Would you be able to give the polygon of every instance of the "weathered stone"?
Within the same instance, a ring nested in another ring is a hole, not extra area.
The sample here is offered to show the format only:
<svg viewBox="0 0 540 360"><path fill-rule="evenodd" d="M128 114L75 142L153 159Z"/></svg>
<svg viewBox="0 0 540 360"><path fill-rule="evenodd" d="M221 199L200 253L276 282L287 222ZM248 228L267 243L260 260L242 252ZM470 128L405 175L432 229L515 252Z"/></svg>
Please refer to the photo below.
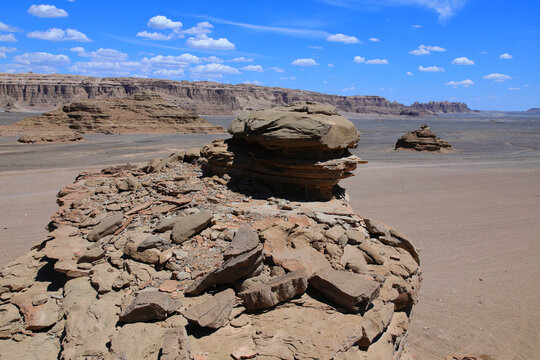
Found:
<svg viewBox="0 0 540 360"><path fill-rule="evenodd" d="M141 262L148 264L158 264L160 259L160 250L153 248L143 249L138 245L148 238L148 234L142 233L135 233L129 235L129 241L124 245L123 252L129 257Z"/></svg>
<svg viewBox="0 0 540 360"><path fill-rule="evenodd" d="M0 332L4 331L8 331L12 329L15 331L14 327L19 323L21 319L19 311L14 305L7 303L9 304L0 305Z"/></svg>
<svg viewBox="0 0 540 360"><path fill-rule="evenodd" d="M75 256L80 256L87 248L91 243L84 239L80 237L71 237L66 234L48 241L45 245L43 251L46 256L51 259L71 259Z"/></svg>
<svg viewBox="0 0 540 360"><path fill-rule="evenodd" d="M236 298L234 290L230 289L227 289L215 295L201 303L189 308L182 313L191 324L196 324L201 327L206 327L214 329L217 329L223 326L229 321L229 317L233 308Z"/></svg>
<svg viewBox="0 0 540 360"><path fill-rule="evenodd" d="M344 249L343 254L340 260L340 264L346 268L351 270L356 273L360 274L364 274L368 272L367 263L365 259L364 253L356 247L351 245L346 245Z"/></svg>
<svg viewBox="0 0 540 360"><path fill-rule="evenodd" d="M364 317L362 323L362 336L359 342L359 346L369 346L375 338L379 336L387 327L391 322L394 311L394 305L391 303L385 304L381 302L377 302L374 307L364 314Z"/></svg>
<svg viewBox="0 0 540 360"><path fill-rule="evenodd" d="M190 344L187 333L184 327L179 328L174 328L166 330L163 339L163 344L161 349L161 353L160 360L190 360Z"/></svg>
<svg viewBox="0 0 540 360"><path fill-rule="evenodd" d="M110 216L104 219L97 225L94 228L87 236L87 239L94 242L98 240L107 235L113 234L117 230L122 226L123 214L119 213Z"/></svg>
<svg viewBox="0 0 540 360"><path fill-rule="evenodd" d="M109 292L113 290L113 286L115 282L120 274L120 271L114 268L107 263L103 263L97 265L92 268L90 277L91 283L100 294Z"/></svg>
<svg viewBox="0 0 540 360"><path fill-rule="evenodd" d="M90 263L100 259L104 257L105 256L105 252L101 246L92 246L91 248L87 250L82 253L78 260L78 263L83 263L87 262Z"/></svg>
<svg viewBox="0 0 540 360"><path fill-rule="evenodd" d="M172 229L171 240L177 244L181 244L192 236L196 234L209 225L212 219L212 215L209 211L205 210L201 210L200 212L182 217L175 223Z"/></svg>
<svg viewBox="0 0 540 360"><path fill-rule="evenodd" d="M369 239L369 233L363 227L359 227L359 228L350 229L346 231L346 236L348 237L349 243L353 244L357 244L361 243L366 240Z"/></svg>
<svg viewBox="0 0 540 360"><path fill-rule="evenodd" d="M395 245L409 252L414 259L418 265L420 265L419 254L418 255L419 249L418 251L412 243L412 242L410 238L399 231L395 229L391 228L390 230L390 234L391 234L393 238L399 240L399 242Z"/></svg>
<svg viewBox="0 0 540 360"><path fill-rule="evenodd" d="M333 258L338 258L342 255L343 251L341 249L337 244L331 243L327 243L325 249L326 254Z"/></svg>
<svg viewBox="0 0 540 360"><path fill-rule="evenodd" d="M249 275L258 268L262 261L262 246L260 245L251 251L230 259L223 263L220 267L201 277L196 280L185 290L185 294L190 295L197 295L209 288L217 284L228 284Z"/></svg>
<svg viewBox="0 0 540 360"><path fill-rule="evenodd" d="M160 349L163 343L163 339L166 329L157 323L136 323L132 324L126 324L120 327L112 339L110 347L110 354L105 358L108 360L127 359L148 360L158 360Z"/></svg>
<svg viewBox="0 0 540 360"><path fill-rule="evenodd" d="M148 235L142 242L138 243L138 251L140 251L153 248L157 248L161 249L165 248L170 247L171 243L169 240L153 235Z"/></svg>
<svg viewBox="0 0 540 360"><path fill-rule="evenodd" d="M436 137L435 133L432 133L428 125L424 124L421 128L408 133L404 135L399 139L397 141L395 145L395 150L404 149L409 149L419 151L435 151L450 150L451 148L449 143Z"/></svg>
<svg viewBox="0 0 540 360"><path fill-rule="evenodd" d="M120 321L125 323L140 322L144 322L156 320L164 320L167 316L180 309L182 305L181 302L172 298L167 294L158 290L158 289L149 288L140 291L132 301L120 315Z"/></svg>
<svg viewBox="0 0 540 360"><path fill-rule="evenodd" d="M319 271L309 280L308 283L332 301L344 307L351 312L364 312L375 297L376 298L380 290L380 284L373 280L367 276L352 273L345 271L341 271L330 269Z"/></svg>
<svg viewBox="0 0 540 360"><path fill-rule="evenodd" d="M59 320L60 314L60 310L55 300L54 299L50 299L44 304L36 306L33 305L33 297L42 295L47 290L40 284L36 284L25 292L16 295L9 301L13 304L17 306L24 317L25 324L25 328L29 330L41 330L52 326Z"/></svg>
<svg viewBox="0 0 540 360"><path fill-rule="evenodd" d="M57 359L60 349L60 344L59 339L45 332L41 333L36 333L32 336L26 336L19 339L21 341L5 340L0 340L0 359L21 359L44 360Z"/></svg>
<svg viewBox="0 0 540 360"><path fill-rule="evenodd" d="M273 278L269 281L265 283L242 292L237 295L242 298L245 307L249 310L263 309L275 306L278 304L291 299L296 296L305 292L307 288L308 282L305 271L301 270Z"/></svg>
<svg viewBox="0 0 540 360"><path fill-rule="evenodd" d="M223 255L225 260L242 254L248 252L252 250L260 244L260 241L257 233L250 225L244 224L239 227L230 245L225 251Z"/></svg>

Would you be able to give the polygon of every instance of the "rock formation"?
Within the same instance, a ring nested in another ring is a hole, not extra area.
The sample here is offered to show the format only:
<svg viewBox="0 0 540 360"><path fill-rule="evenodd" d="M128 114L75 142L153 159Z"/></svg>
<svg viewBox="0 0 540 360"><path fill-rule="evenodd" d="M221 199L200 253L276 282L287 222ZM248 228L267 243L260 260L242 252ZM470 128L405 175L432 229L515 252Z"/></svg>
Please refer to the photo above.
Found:
<svg viewBox="0 0 540 360"><path fill-rule="evenodd" d="M469 113L474 112L468 108L467 104L463 103L455 102L450 102L446 101L440 102L431 101L427 103L422 103L416 102L410 106L412 109L423 112L442 113Z"/></svg>
<svg viewBox="0 0 540 360"><path fill-rule="evenodd" d="M225 131L221 127L212 125L195 114L184 110L175 105L168 103L160 96L153 92L143 91L124 98L115 98L97 99L71 103L60 108L36 117L28 117L11 126L11 127L20 131L37 132L45 132L100 133L112 134L127 133L219 133Z"/></svg>
<svg viewBox="0 0 540 360"><path fill-rule="evenodd" d="M421 128L408 133L404 135L396 142L395 147L396 150L406 149L418 151L438 151L438 152L451 150L451 145L447 142L436 137L435 133L432 133L428 125L424 124Z"/></svg>
<svg viewBox="0 0 540 360"><path fill-rule="evenodd" d="M530 108L529 110L525 111L526 113L535 114L540 114L540 108Z"/></svg>
<svg viewBox="0 0 540 360"><path fill-rule="evenodd" d="M241 84L233 85L202 81L198 82L135 78L101 78L72 75L10 74L0 74L0 109L16 111L48 111L75 102L98 98L122 98L144 90L154 91L170 102L197 114L213 114L218 115L237 114L243 111L282 106L297 101L313 101L333 106L342 112L388 114L398 115L403 111L415 110L421 114L433 113L420 108L416 109L391 101L379 96L341 96L291 89Z"/></svg>
<svg viewBox="0 0 540 360"><path fill-rule="evenodd" d="M204 168L207 173L220 175L227 174L235 178L251 177L271 186L274 190L291 192L295 190L301 194L327 200L332 197L332 193L339 180L350 176L361 161L357 156L351 155L348 149L356 147L360 134L351 122L337 113L331 106L309 102L299 102L283 107L249 112L239 116L232 121L229 131L234 137L227 140L218 140L203 148L200 154L208 160Z"/></svg>
<svg viewBox="0 0 540 360"><path fill-rule="evenodd" d="M144 167L114 166L98 172L82 172L73 184L58 192L59 210L52 216L49 236L25 255L13 261L0 270L0 358L69 359L249 359L400 359L421 279L418 252L406 236L384 224L355 214L344 198L334 198L326 202L295 201L273 197L254 199L231 189L229 175L205 177L199 164L208 161L191 151L153 161ZM312 104L301 104L282 109L283 114L313 117L313 128L319 128L319 139L315 142L310 136L296 140L322 155L327 152L333 156L357 141L357 132L341 131L349 128L331 109ZM265 188L253 179L238 179L255 194ZM258 128L253 121L244 123L254 131ZM269 144L282 141L277 137L268 139ZM252 114L237 121L254 119ZM327 116L336 122L328 126Z"/></svg>

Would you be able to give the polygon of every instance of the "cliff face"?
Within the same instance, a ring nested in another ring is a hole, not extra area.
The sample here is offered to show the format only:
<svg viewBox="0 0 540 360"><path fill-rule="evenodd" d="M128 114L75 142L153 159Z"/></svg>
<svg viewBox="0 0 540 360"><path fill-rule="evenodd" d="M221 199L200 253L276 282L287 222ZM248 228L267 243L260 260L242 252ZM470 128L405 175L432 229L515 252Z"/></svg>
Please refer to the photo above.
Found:
<svg viewBox="0 0 540 360"><path fill-rule="evenodd" d="M540 113L540 108L532 108L528 110L525 112L528 113L536 114Z"/></svg>
<svg viewBox="0 0 540 360"><path fill-rule="evenodd" d="M0 109L23 111L48 111L73 102L102 97L124 97L145 90L154 91L167 100L187 110L200 114L236 114L242 111L281 106L297 101L313 101L335 106L339 111L357 113L399 114L404 110L410 110L412 108L377 96L339 96L299 90L249 85L233 85L210 82L197 82L131 78L97 78L72 75L10 74L0 74ZM432 110L415 109L424 115Z"/></svg>
<svg viewBox="0 0 540 360"><path fill-rule="evenodd" d="M455 102L446 102L448 101L438 102L432 101L427 103L420 103L416 102L410 106L411 108L422 111L438 113L467 113L474 112L468 108L467 104L463 103Z"/></svg>

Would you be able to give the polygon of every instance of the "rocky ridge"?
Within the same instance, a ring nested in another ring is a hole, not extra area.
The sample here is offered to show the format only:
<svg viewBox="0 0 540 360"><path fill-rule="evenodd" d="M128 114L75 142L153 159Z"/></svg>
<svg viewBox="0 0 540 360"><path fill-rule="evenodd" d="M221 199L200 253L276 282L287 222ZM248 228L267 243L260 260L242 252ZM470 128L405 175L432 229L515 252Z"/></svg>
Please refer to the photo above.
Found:
<svg viewBox="0 0 540 360"><path fill-rule="evenodd" d="M465 103L453 102L444 101L440 102L431 101L427 103L421 103L417 102L413 103L410 107L415 110L424 111L435 113L469 113L473 112Z"/></svg>
<svg viewBox="0 0 540 360"><path fill-rule="evenodd" d="M421 280L418 252L408 237L384 224L355 215L344 196L336 196L324 202L274 197L272 189L255 178L246 176L210 175L202 170L211 161L198 149L192 149L161 159L156 159L139 168L128 164L80 174L74 183L58 192L59 209L51 218L48 238L0 270L0 358L71 359L275 359L405 359L404 341ZM233 134L250 144L272 148L272 143L288 150L309 148L320 157L334 157L358 142L358 133L331 108L319 104L299 103L277 111L247 114L232 125ZM272 118L277 112L282 122L271 121L272 132L260 133L256 124ZM282 172L282 181L287 185L290 174ZM294 132L289 125L291 118L296 125Z"/></svg>
<svg viewBox="0 0 540 360"><path fill-rule="evenodd" d="M47 75L26 73L28 74L0 74L0 108L12 111L48 111L75 102L98 98L119 98L128 96L144 90L154 91L170 102L197 114L213 114L218 115L237 114L242 111L281 106L298 101L313 101L333 106L342 112L388 114L398 115L402 113L406 114L412 111L419 114L430 114L440 111L441 107L426 110L419 105L415 108L387 100L378 96L342 96L292 89L241 84L233 85L210 82L197 82L134 78L103 78L55 74ZM443 107L449 111L466 111L464 106L453 106L449 103Z"/></svg>
<svg viewBox="0 0 540 360"><path fill-rule="evenodd" d="M442 152L451 150L451 145L447 142L436 137L436 136L430 129L429 125L423 124L421 128L408 133L404 135L396 142L395 147L396 150L410 150L421 151Z"/></svg>
<svg viewBox="0 0 540 360"><path fill-rule="evenodd" d="M64 133L69 142L74 140L67 135L74 134L79 137L81 133L104 133L108 134L129 133L215 133L225 132L223 128L211 124L196 115L166 101L158 94L148 91L142 91L133 95L122 98L105 98L74 102L36 117L28 117L9 127L12 131L33 132L39 132L39 135L30 140L54 141L54 137L41 135L45 132L53 134Z"/></svg>

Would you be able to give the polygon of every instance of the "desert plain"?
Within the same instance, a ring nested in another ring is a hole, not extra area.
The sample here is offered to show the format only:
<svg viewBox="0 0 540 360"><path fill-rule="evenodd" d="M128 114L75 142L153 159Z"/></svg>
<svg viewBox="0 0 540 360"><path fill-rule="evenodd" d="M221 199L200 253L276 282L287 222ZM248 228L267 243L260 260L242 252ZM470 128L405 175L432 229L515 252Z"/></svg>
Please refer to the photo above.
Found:
<svg viewBox="0 0 540 360"><path fill-rule="evenodd" d="M506 113L481 113L408 119L373 116L349 116L363 135L354 154L370 162L356 169L355 176L340 183L346 188L352 206L358 214L383 221L409 235L420 249L423 282L407 340L408 351L417 359L443 359L448 355L469 355L487 359L540 359L540 140L540 117ZM17 136L3 136L0 142L0 266L28 251L31 246L43 240L47 233L45 227L57 207L55 197L59 189L72 182L81 171L100 168L108 164L139 163L183 149L201 146L228 135L88 135L86 142L67 144L17 144ZM447 154L393 151L394 142L403 134L419 127L423 123L429 123L433 132L451 144L455 151ZM209 122L226 127L233 117L207 116ZM0 113L0 123L9 123L21 118L23 114Z"/></svg>

